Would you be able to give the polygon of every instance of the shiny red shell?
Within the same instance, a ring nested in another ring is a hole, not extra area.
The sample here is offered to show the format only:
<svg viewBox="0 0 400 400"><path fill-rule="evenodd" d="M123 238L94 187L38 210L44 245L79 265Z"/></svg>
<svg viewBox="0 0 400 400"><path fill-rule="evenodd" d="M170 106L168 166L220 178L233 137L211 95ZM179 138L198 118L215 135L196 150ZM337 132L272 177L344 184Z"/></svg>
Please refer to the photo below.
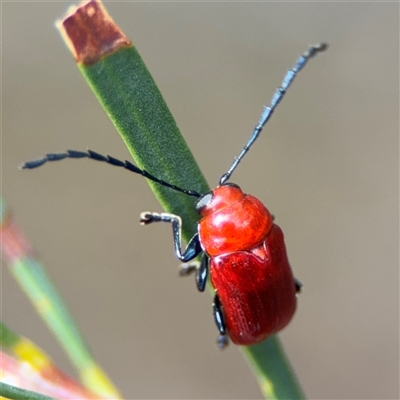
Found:
<svg viewBox="0 0 400 400"><path fill-rule="evenodd" d="M257 343L284 328L293 317L296 307L296 290L293 275L287 257L283 234L280 228L274 224L272 216L262 203L254 197L243 193L239 186L226 184L213 189L210 201L199 211L202 218L199 223L199 236L203 249L210 257L210 277L221 303L229 336L234 343L241 345L249 345Z"/></svg>

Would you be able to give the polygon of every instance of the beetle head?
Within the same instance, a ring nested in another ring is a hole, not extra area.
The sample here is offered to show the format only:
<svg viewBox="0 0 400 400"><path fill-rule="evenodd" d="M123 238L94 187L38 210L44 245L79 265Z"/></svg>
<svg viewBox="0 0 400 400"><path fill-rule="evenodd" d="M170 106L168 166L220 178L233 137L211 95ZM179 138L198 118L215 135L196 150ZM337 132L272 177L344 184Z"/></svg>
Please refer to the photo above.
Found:
<svg viewBox="0 0 400 400"><path fill-rule="evenodd" d="M200 197L195 206L196 212L203 217L205 217L224 208L233 202L239 200L244 194L238 185L231 183L226 183L217 187L213 190L206 193Z"/></svg>

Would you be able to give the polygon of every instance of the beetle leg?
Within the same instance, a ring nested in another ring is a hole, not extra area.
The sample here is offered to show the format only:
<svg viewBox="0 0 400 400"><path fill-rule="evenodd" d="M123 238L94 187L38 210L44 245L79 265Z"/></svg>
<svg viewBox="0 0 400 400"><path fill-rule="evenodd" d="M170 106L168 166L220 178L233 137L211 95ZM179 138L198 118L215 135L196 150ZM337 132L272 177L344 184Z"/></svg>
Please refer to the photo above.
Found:
<svg viewBox="0 0 400 400"><path fill-rule="evenodd" d="M204 252L202 258L202 259L198 269L197 268L196 275L196 284L199 291L202 292L206 289L205 288L207 281L209 273L209 258Z"/></svg>
<svg viewBox="0 0 400 400"><path fill-rule="evenodd" d="M213 306L213 312L214 320L216 324L220 334L217 340L217 344L218 348L223 349L229 344L229 340L226 333L226 329L224 317L221 304L218 296L216 292L214 299Z"/></svg>
<svg viewBox="0 0 400 400"><path fill-rule="evenodd" d="M189 261L196 257L202 250L200 243L199 237L197 233L191 238L184 252L182 252L181 241L181 232L182 222L180 217L174 214L162 213L143 212L140 216L140 223L143 225L147 225L151 223L158 222L167 222L172 224L175 253L177 257L180 261L185 262Z"/></svg>
<svg viewBox="0 0 400 400"><path fill-rule="evenodd" d="M181 264L180 275L182 276L186 276L194 272L197 274L195 276L196 280L196 284L197 288L200 292L204 292L207 281L209 269L209 258L204 252L202 256L201 262L197 261L190 261L189 263L185 263Z"/></svg>
<svg viewBox="0 0 400 400"><path fill-rule="evenodd" d="M214 319L220 334L225 335L226 334L226 330L224 316L223 317L222 307L218 296L216 292L214 298L213 307L213 311Z"/></svg>
<svg viewBox="0 0 400 400"><path fill-rule="evenodd" d="M303 285L298 279L294 278L294 280L296 291L296 295L301 293Z"/></svg>

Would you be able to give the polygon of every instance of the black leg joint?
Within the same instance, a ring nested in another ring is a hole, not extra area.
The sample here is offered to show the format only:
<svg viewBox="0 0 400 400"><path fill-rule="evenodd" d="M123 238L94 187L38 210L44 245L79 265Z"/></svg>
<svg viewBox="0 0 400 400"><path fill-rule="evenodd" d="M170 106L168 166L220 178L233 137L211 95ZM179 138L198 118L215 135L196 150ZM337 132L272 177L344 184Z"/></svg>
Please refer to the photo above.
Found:
<svg viewBox="0 0 400 400"><path fill-rule="evenodd" d="M182 253L180 258L178 253L177 255L178 257L182 262L187 262L191 260L201 253L203 251L202 250L198 233L196 233L190 240L183 254ZM177 249L177 246L180 242L180 236L174 234L174 240L175 246Z"/></svg>

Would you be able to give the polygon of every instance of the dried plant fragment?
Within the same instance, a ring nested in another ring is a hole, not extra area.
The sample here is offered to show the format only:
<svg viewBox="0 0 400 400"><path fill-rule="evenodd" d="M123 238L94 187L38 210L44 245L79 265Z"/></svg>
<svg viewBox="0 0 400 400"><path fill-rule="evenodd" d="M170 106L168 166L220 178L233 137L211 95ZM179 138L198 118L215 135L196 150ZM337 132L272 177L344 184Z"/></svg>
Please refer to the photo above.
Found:
<svg viewBox="0 0 400 400"><path fill-rule="evenodd" d="M77 7L71 7L68 12L66 18L57 22L58 27L77 62L86 65L91 65L95 63L105 56L113 53L122 47L128 47L133 46L131 42L115 23L101 3L101 2L93 0L83 3Z"/></svg>

